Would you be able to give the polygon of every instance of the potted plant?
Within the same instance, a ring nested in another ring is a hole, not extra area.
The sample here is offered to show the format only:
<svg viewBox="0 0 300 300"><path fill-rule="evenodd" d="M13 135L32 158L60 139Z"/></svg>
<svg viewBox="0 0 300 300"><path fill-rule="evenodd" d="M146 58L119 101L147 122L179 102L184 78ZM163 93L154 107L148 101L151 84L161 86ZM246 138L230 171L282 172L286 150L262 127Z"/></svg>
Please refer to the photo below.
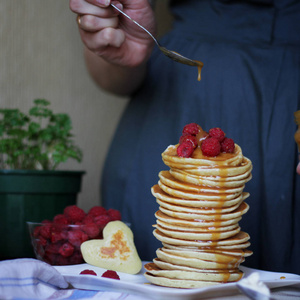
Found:
<svg viewBox="0 0 300 300"><path fill-rule="evenodd" d="M80 162L82 158L82 151L74 144L70 117L66 114L54 114L50 108L50 102L43 99L36 99L32 108L26 114L17 109L0 109L0 246L0 259L24 257L32 257L33 253L26 224L27 221L37 222L51 218L62 211L68 205L76 204L77 194L80 190L83 171L63 171L57 170L57 166L71 158Z"/></svg>

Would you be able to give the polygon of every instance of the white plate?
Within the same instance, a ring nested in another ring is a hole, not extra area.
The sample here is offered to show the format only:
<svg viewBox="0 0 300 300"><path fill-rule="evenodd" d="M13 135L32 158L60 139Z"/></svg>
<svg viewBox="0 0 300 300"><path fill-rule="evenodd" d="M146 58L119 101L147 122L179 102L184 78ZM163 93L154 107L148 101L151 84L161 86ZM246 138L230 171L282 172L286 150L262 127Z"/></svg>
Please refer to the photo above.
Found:
<svg viewBox="0 0 300 300"><path fill-rule="evenodd" d="M120 280L111 279L100 277L107 270L101 268L95 267L88 264L79 264L81 265L63 266L57 266L55 267L74 288L90 290L103 290L125 292L145 296L146 294L149 298L158 299L183 299L188 300L199 299L199 296L204 297L213 297L234 295L239 293L235 283L231 283L223 284L212 287L192 289L181 289L156 286L149 283L143 275L145 271L143 268L139 274L134 275L118 272ZM259 273L260 279L263 282L270 288L285 287L294 285L298 285L300 288L300 276L295 274L281 273L262 271L241 266L240 269L245 273L244 278L255 272ZM85 269L94 270L98 276L90 275L79 275L80 272Z"/></svg>

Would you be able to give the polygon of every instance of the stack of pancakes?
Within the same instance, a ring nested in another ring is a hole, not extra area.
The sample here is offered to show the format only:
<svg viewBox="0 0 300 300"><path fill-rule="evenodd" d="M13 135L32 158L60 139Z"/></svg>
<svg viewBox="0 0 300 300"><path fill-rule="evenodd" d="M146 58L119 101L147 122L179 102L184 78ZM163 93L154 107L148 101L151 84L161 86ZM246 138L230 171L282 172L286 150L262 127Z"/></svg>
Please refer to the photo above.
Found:
<svg viewBox="0 0 300 300"><path fill-rule="evenodd" d="M250 195L244 191L245 183L251 179L252 162L243 155L240 147L236 144L234 153L222 153L215 157L208 157L203 155L200 147L196 148L191 158L178 157L176 150L178 145L167 147L162 155L163 161L171 170L159 172L159 183L152 187L152 193L159 205L159 209L155 215L157 220L153 234L164 246L156 251L157 257L152 262L145 265L146 271L145 276L151 283L163 286L183 288L196 288L214 285L226 282L240 281L244 273L238 267L252 252L246 248L250 246L249 235L241 230L239 223L243 215L248 211L249 205L243 201Z"/></svg>

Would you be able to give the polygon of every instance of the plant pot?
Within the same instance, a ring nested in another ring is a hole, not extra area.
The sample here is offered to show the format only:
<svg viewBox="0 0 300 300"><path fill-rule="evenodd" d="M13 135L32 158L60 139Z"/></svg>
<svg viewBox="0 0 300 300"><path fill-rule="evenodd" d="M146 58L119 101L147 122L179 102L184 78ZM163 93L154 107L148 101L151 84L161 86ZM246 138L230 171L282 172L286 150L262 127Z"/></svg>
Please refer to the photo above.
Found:
<svg viewBox="0 0 300 300"><path fill-rule="evenodd" d="M62 213L66 206L76 204L77 195L81 188L81 183L82 175L86 172L78 171L49 171L27 170L0 170L0 260L27 257L34 257L34 252L30 240L28 229L26 222L40 222L45 219L52 219L57 214Z"/></svg>

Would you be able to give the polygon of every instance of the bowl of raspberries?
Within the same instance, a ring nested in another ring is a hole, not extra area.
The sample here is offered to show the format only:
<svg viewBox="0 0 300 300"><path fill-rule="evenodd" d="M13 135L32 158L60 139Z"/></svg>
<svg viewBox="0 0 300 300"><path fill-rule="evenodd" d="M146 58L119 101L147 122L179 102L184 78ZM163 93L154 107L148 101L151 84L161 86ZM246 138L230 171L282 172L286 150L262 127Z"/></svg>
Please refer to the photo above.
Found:
<svg viewBox="0 0 300 300"><path fill-rule="evenodd" d="M57 215L51 220L44 220L40 223L32 222L27 222L33 248L37 259L41 260L52 265L70 265L84 263L84 261L80 249L81 244L87 240L103 238L102 233L104 228L110 221L121 220L121 215L119 211L115 209L106 209L101 206L94 206L87 213L82 209L75 205L66 206L62 213Z"/></svg>

